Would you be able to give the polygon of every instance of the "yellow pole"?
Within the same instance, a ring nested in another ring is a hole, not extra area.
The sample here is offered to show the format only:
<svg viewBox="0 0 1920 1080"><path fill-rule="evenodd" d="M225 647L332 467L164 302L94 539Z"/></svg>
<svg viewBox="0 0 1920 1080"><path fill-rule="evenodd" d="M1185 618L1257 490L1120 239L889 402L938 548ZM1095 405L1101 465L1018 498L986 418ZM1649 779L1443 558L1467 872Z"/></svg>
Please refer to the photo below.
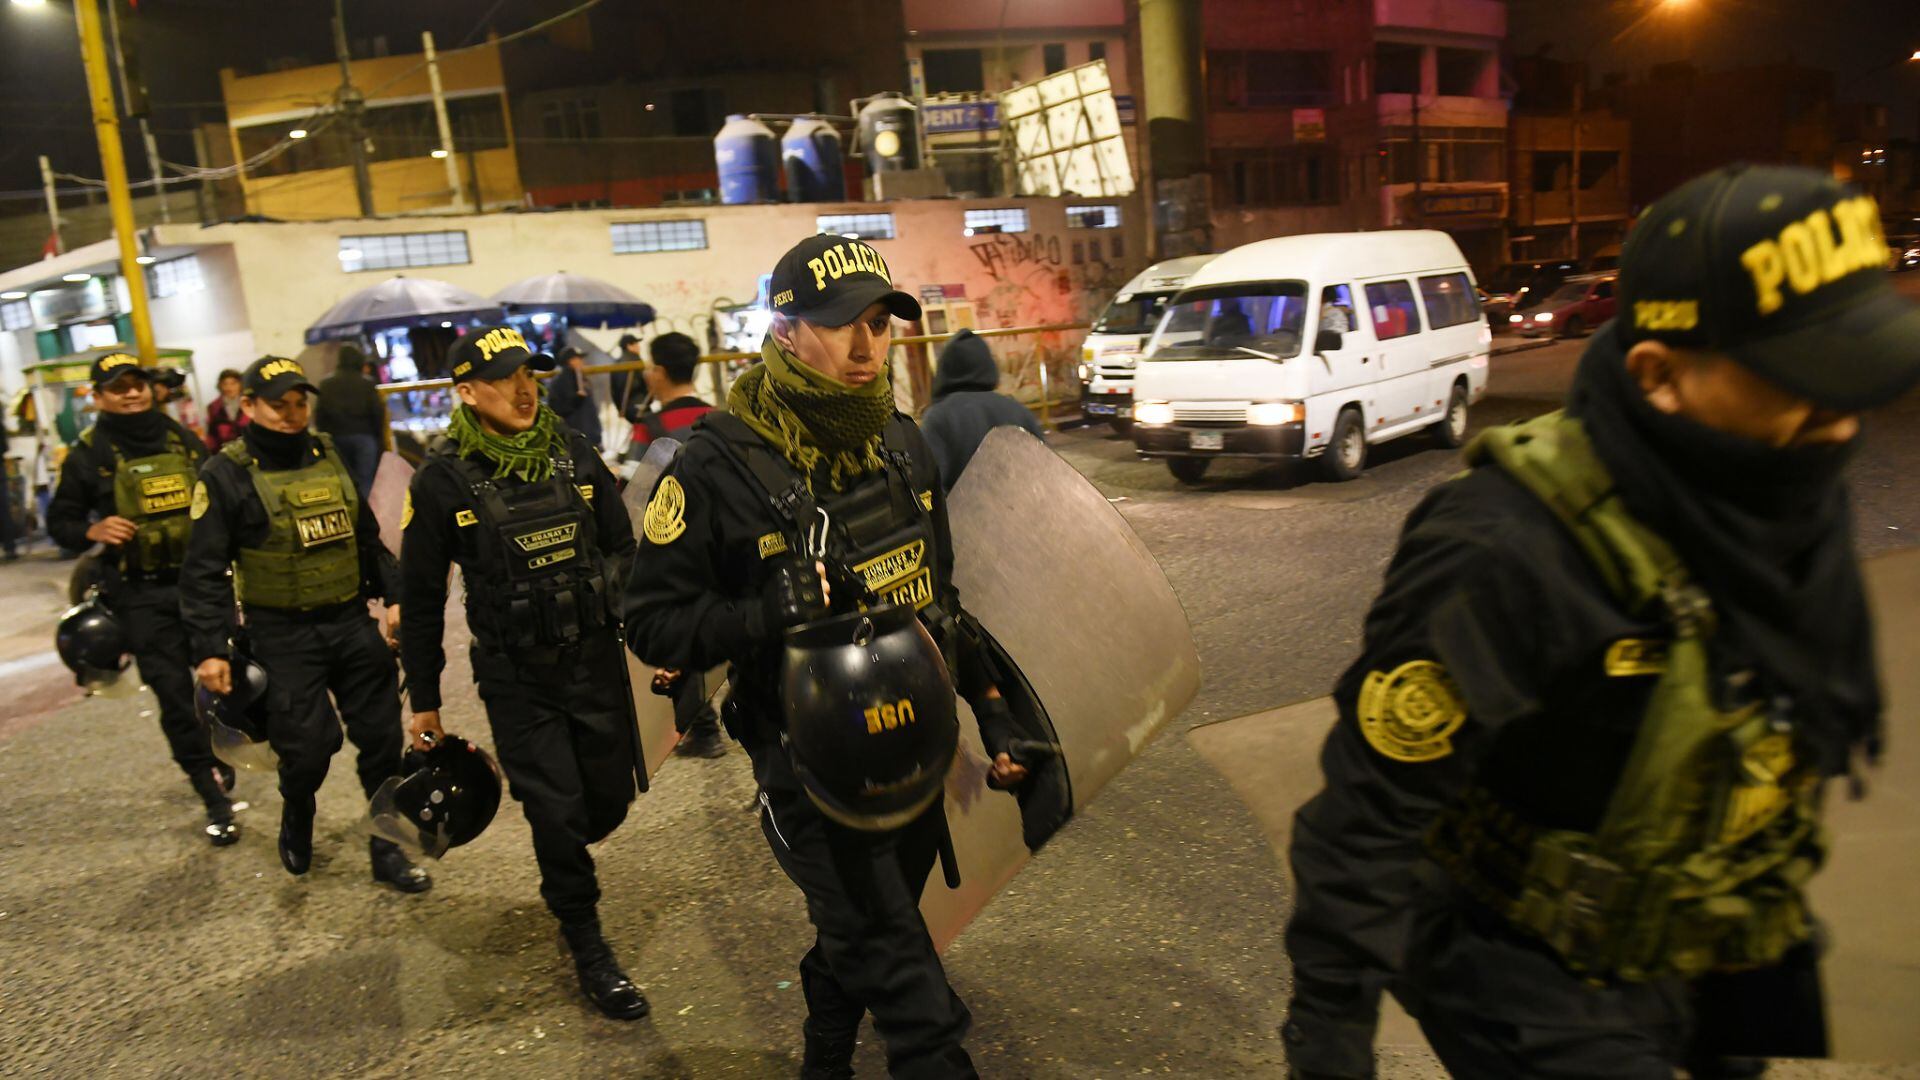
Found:
<svg viewBox="0 0 1920 1080"><path fill-rule="evenodd" d="M82 57L85 68L114 229L119 248L121 269L127 285L137 354L144 365L152 366L158 361L148 308L145 275L137 261L138 253L133 211L99 9L97 0L76 0L75 7Z"/></svg>

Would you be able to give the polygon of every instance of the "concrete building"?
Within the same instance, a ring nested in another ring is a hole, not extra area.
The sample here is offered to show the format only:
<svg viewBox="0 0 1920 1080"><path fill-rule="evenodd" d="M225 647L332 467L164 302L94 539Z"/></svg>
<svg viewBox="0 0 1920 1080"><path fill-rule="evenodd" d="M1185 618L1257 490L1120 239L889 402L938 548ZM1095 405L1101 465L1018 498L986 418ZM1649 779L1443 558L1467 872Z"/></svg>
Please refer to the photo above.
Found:
<svg viewBox="0 0 1920 1080"><path fill-rule="evenodd" d="M1572 113L1574 80L1587 78L1587 73L1573 65L1536 56L1517 59L1511 67L1516 88L1508 142L1509 216L1508 261L1588 260L1622 243L1635 207L1631 199L1631 127L1627 119L1610 109L1611 88L1583 87L1579 134L1578 252L1573 242L1575 121Z"/></svg>
<svg viewBox="0 0 1920 1080"><path fill-rule="evenodd" d="M1705 71L1685 62L1655 66L1644 78L1612 88L1616 110L1631 122L1631 202L1643 207L1690 178L1729 162L1801 165L1828 171L1834 167L1837 141L1834 104L1835 77L1831 72L1784 63L1752 66L1722 71Z"/></svg>

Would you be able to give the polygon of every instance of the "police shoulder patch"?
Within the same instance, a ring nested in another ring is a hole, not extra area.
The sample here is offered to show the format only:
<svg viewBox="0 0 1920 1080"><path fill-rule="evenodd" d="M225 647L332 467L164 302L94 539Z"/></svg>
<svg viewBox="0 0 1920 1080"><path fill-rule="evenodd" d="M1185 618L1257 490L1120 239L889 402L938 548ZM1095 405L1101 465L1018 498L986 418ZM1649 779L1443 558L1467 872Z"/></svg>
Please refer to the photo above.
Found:
<svg viewBox="0 0 1920 1080"><path fill-rule="evenodd" d="M1465 722L1467 713L1463 697L1442 665L1429 659L1406 662L1388 673L1369 672L1359 692L1356 711L1364 737L1371 747L1391 760L1416 764L1438 760L1452 753L1451 737Z"/></svg>
<svg viewBox="0 0 1920 1080"><path fill-rule="evenodd" d="M685 530L685 492L676 477L669 475L662 477L644 513L644 536L650 543L663 546L675 541Z"/></svg>
<svg viewBox="0 0 1920 1080"><path fill-rule="evenodd" d="M205 514L210 507L210 496L205 481L198 481L195 485L190 506L190 519L197 520Z"/></svg>

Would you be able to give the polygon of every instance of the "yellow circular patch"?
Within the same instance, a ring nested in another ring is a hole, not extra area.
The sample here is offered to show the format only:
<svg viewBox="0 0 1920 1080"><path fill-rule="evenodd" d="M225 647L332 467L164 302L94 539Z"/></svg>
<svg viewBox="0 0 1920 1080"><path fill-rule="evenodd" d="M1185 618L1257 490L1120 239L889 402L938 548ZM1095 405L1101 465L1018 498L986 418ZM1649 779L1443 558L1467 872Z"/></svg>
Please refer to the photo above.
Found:
<svg viewBox="0 0 1920 1080"><path fill-rule="evenodd" d="M210 498L205 481L196 482L190 506L190 520L197 520L205 514L210 506Z"/></svg>
<svg viewBox="0 0 1920 1080"><path fill-rule="evenodd" d="M414 511L410 487L405 493L399 526L403 531L410 524Z"/></svg>
<svg viewBox="0 0 1920 1080"><path fill-rule="evenodd" d="M1463 725L1467 716L1464 699L1446 670L1437 662L1421 660L1402 664L1390 673L1372 672L1365 678L1358 697L1356 710L1365 739L1377 752L1393 760L1411 763L1434 761L1448 756L1453 748L1449 737Z"/></svg>
<svg viewBox="0 0 1920 1080"><path fill-rule="evenodd" d="M685 492L675 477L668 475L661 479L646 509L644 516L644 536L650 543L663 546L676 540L685 530Z"/></svg>

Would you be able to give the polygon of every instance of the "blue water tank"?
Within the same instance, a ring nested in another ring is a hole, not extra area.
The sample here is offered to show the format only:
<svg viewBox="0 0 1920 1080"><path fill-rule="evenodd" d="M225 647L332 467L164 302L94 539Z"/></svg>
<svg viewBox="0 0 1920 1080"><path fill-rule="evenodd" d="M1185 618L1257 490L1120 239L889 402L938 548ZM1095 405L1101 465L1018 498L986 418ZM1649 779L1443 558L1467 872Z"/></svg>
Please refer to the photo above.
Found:
<svg viewBox="0 0 1920 1080"><path fill-rule="evenodd" d="M845 174L840 136L830 123L815 116L804 116L795 120L780 142L789 202L837 202L846 200Z"/></svg>
<svg viewBox="0 0 1920 1080"><path fill-rule="evenodd" d="M767 126L740 113L730 116L714 140L721 201L727 205L776 201L778 197L778 170L779 152L776 138Z"/></svg>

